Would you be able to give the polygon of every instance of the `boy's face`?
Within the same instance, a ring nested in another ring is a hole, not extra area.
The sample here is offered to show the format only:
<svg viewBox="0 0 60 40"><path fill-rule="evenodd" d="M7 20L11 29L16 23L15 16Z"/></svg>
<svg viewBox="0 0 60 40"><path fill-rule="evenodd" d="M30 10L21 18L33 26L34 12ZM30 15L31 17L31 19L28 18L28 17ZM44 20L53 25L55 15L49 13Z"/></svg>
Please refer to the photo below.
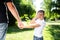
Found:
<svg viewBox="0 0 60 40"><path fill-rule="evenodd" d="M44 13L42 12L43 13L39 13L41 12L37 13L37 18L43 19L44 17Z"/></svg>

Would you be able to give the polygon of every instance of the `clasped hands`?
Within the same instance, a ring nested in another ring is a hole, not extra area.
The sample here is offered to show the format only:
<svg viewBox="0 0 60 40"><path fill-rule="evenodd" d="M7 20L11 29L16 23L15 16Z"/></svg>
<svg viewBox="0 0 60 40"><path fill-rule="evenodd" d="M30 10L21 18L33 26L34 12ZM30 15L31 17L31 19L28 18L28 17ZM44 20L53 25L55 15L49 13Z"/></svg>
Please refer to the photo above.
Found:
<svg viewBox="0 0 60 40"><path fill-rule="evenodd" d="M30 27L25 25L21 22L23 21L19 21L18 23L18 27L21 29L25 28L29 28ZM38 18L36 17L34 18L32 19L34 20Z"/></svg>
<svg viewBox="0 0 60 40"><path fill-rule="evenodd" d="M22 29L25 27L23 23L22 22L18 22L18 26L21 30Z"/></svg>

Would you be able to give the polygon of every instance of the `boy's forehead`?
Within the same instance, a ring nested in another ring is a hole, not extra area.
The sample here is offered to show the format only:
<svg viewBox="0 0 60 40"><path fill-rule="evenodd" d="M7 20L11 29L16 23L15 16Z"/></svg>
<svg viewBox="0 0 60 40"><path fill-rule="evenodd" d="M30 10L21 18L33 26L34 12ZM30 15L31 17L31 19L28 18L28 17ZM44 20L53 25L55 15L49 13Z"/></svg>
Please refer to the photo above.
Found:
<svg viewBox="0 0 60 40"><path fill-rule="evenodd" d="M45 14L43 12L39 12L36 14Z"/></svg>

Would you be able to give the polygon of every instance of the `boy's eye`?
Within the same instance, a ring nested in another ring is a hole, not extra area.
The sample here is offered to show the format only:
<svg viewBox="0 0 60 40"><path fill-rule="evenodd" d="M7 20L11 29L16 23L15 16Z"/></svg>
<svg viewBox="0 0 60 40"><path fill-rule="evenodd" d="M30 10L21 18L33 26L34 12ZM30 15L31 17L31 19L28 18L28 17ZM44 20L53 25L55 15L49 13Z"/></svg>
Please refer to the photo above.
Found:
<svg viewBox="0 0 60 40"><path fill-rule="evenodd" d="M38 15L42 15L44 14L40 14Z"/></svg>

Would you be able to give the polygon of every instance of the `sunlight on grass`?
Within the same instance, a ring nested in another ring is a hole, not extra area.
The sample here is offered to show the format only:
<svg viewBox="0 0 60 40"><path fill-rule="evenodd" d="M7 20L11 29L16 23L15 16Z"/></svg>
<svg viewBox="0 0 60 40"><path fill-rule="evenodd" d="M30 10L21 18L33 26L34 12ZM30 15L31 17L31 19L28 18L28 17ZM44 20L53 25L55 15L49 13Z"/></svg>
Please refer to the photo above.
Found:
<svg viewBox="0 0 60 40"><path fill-rule="evenodd" d="M27 31L15 33L9 34L7 34L6 39L7 40L32 40L33 38L33 30L29 31Z"/></svg>

